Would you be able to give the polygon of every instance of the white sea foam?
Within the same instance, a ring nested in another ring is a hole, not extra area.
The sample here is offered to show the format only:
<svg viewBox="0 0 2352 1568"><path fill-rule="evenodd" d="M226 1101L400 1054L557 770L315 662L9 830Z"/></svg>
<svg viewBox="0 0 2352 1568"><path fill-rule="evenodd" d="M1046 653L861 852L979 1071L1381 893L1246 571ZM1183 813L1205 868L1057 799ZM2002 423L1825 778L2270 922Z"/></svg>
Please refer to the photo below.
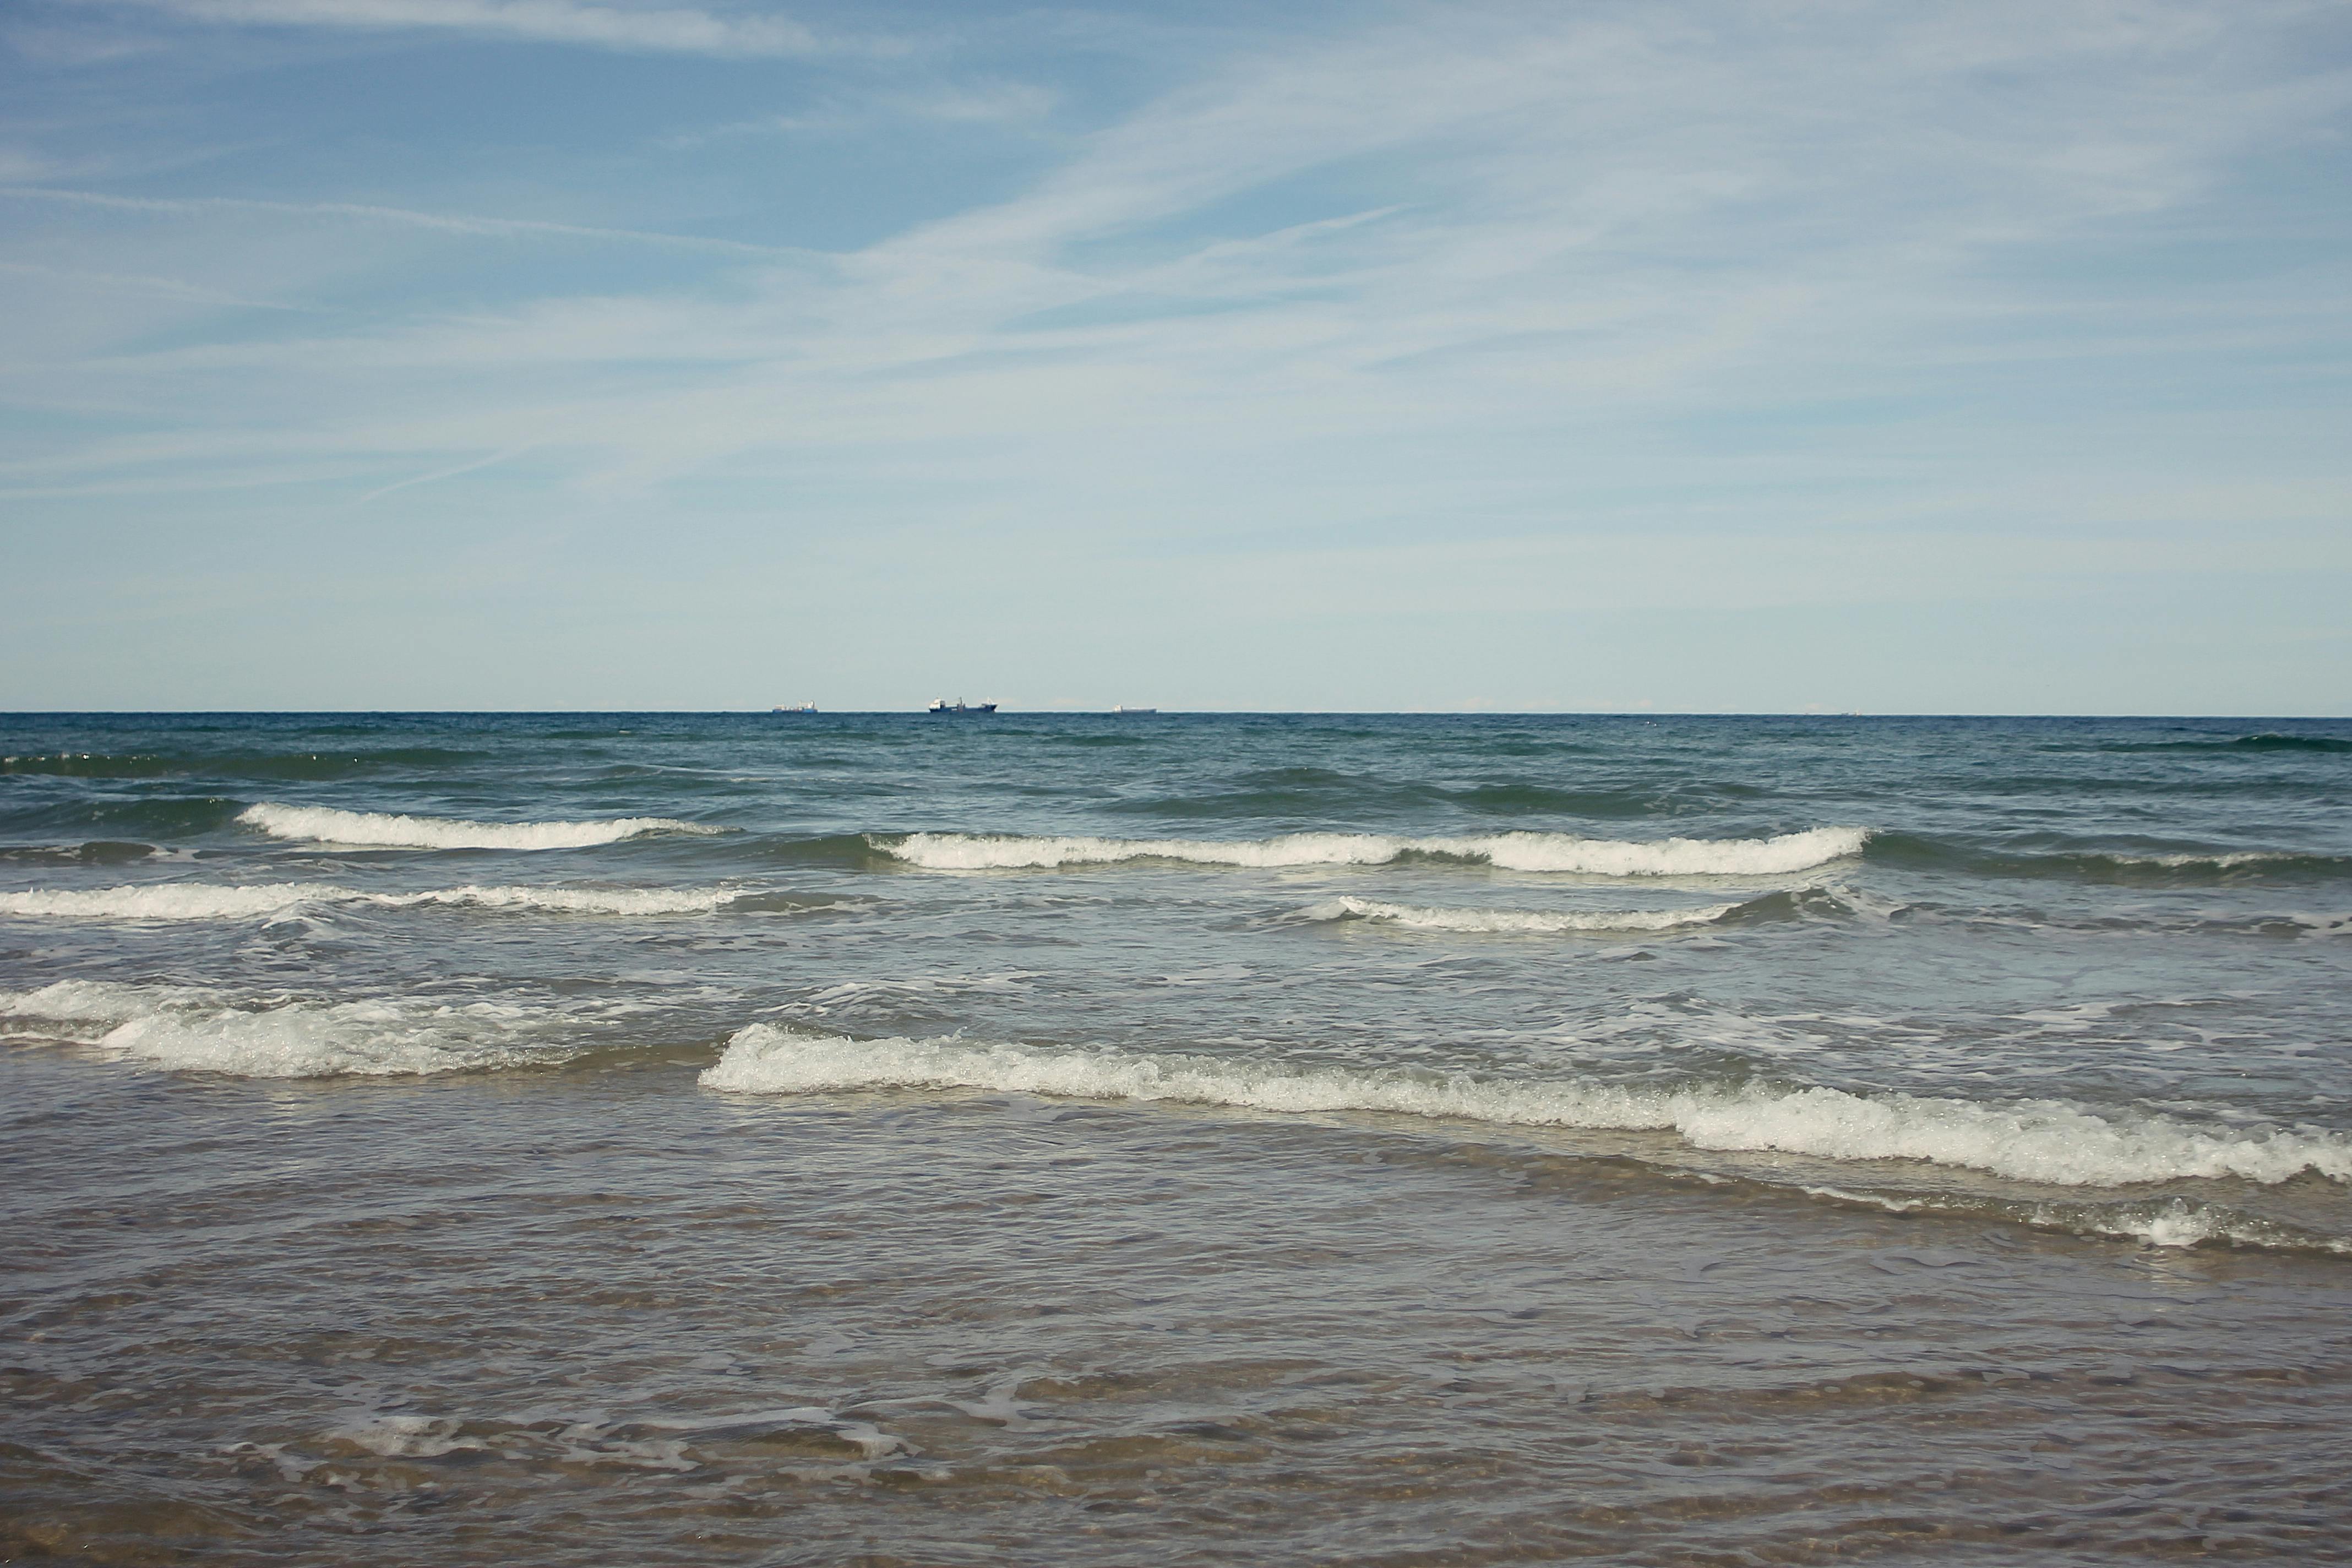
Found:
<svg viewBox="0 0 2352 1568"><path fill-rule="evenodd" d="M49 1025L47 1033L173 1069L217 1072L256 1078L424 1074L549 1062L577 1053L583 1018L489 1001L458 1005L425 998L378 999L335 1003L299 999L239 1006L210 990L67 980L28 993L0 993L0 1016Z"/></svg>
<svg viewBox="0 0 2352 1568"><path fill-rule="evenodd" d="M605 820L495 823L261 803L247 808L236 819L273 837L359 847L541 850L593 847L656 833L717 834L721 828L669 818L635 817Z"/></svg>
<svg viewBox="0 0 2352 1568"><path fill-rule="evenodd" d="M1410 854L1481 862L1504 869L1614 876L1769 875L1800 871L1860 852L1870 835L1863 828L1832 826L1759 839L1623 841L1587 838L1570 834L1518 831L1484 836L1412 837L1369 834L1305 833L1255 840L1131 839L1084 836L1047 837L916 833L898 842L877 841L882 851L928 869L1045 868L1151 859L1253 868L1383 864Z"/></svg>
<svg viewBox="0 0 2352 1568"><path fill-rule="evenodd" d="M2219 1132L2161 1117L2119 1123L2057 1100L1982 1102L1895 1094L1869 1098L1823 1087L1792 1091L1745 1089L1670 1090L1583 1082L1445 1076L1394 1069L1290 1068L1218 1058L1102 1049L1046 1051L1019 1046L900 1038L867 1041L800 1035L757 1024L735 1034L720 1061L701 1075L707 1087L740 1092L790 1093L883 1087L957 1087L1081 1098L1185 1101L1292 1112L1371 1110L1518 1125L1673 1131L1695 1147L1727 1151L1778 1151L1837 1160L1917 1160L2064 1186L2115 1186L2189 1177L2230 1177L2275 1184L2309 1168L2336 1181L2352 1181L2352 1143L2336 1133Z"/></svg>
<svg viewBox="0 0 2352 1568"><path fill-rule="evenodd" d="M489 1446L479 1437L466 1434L463 1423L456 1418L381 1413L328 1434L331 1438L342 1440L380 1457L392 1458L437 1458L452 1453L482 1451Z"/></svg>
<svg viewBox="0 0 2352 1568"><path fill-rule="evenodd" d="M330 1447L345 1444L383 1458L434 1458L455 1453L488 1453L511 1461L605 1466L677 1471L695 1469L695 1462L685 1457L686 1439L630 1439L617 1435L614 1423L604 1420L540 1420L524 1426L499 1420L414 1414L375 1413L322 1435ZM620 1431L646 1426L687 1430L681 1424L649 1422L621 1426ZM298 1479L308 1472L297 1465L289 1477ZM826 1423L834 1430L845 1424Z"/></svg>
<svg viewBox="0 0 2352 1568"><path fill-rule="evenodd" d="M2211 1238L2235 1239L2242 1227L2232 1224L2231 1217L2202 1206L2176 1203L2148 1215L2125 1214L2107 1217L2096 1226L2105 1234L2137 1238L2157 1246L2179 1247L2192 1247ZM2043 1215L2044 1222L2059 1216Z"/></svg>
<svg viewBox="0 0 2352 1568"><path fill-rule="evenodd" d="M1647 910L1542 911L1504 909L1418 907L1344 896L1313 904L1292 912L1291 919L1315 922L1358 921L1425 930L1486 933L1651 932L1714 923L1741 906L1726 902L1695 909Z"/></svg>
<svg viewBox="0 0 2352 1568"><path fill-rule="evenodd" d="M135 985L111 982L64 980L23 992L0 991L0 1017L60 1024L97 1023L108 1025L172 1006L193 1007L219 1004L221 994L200 987Z"/></svg>
<svg viewBox="0 0 2352 1568"><path fill-rule="evenodd" d="M155 884L97 889L41 889L0 893L0 916L78 920L125 920L175 921L237 919L268 915L313 899L339 900L361 896L352 889L323 885L292 884L231 886L200 884Z"/></svg>
<svg viewBox="0 0 2352 1568"><path fill-rule="evenodd" d="M235 885L163 883L96 889L48 889L0 893L0 916L79 920L188 921L257 918L306 905L356 904L385 908L463 907L530 912L633 916L709 912L748 896L741 889L595 889L519 886L468 886L401 893L367 891L323 882Z"/></svg>

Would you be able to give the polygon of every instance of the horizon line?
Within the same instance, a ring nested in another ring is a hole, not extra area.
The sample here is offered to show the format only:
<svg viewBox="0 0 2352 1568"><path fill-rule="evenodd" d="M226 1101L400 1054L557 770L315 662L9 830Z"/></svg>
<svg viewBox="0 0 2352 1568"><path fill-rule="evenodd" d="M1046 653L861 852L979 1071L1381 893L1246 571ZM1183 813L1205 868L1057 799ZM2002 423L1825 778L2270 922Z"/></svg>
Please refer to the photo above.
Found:
<svg viewBox="0 0 2352 1568"><path fill-rule="evenodd" d="M0 709L0 720L79 717L107 718L272 717L600 717L630 716L794 718L956 717L982 721L994 718L1137 718L1171 717L1529 719L1534 718L1692 719L2083 720L2352 723L2352 713L2210 712L1919 710L1599 709L1196 709L1034 708L941 715L919 707L795 710L771 708L177 708Z"/></svg>

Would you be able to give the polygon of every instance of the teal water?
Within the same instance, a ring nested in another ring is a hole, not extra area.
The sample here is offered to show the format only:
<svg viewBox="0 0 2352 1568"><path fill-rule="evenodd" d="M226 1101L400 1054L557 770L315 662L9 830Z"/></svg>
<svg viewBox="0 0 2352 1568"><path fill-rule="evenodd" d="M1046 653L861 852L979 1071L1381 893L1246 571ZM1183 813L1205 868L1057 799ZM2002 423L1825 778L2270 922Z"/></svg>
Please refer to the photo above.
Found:
<svg viewBox="0 0 2352 1568"><path fill-rule="evenodd" d="M1385 1520L1400 1561L1674 1560L1701 1548L1781 1561L2014 1548L1999 1519L2045 1511L2053 1552L2303 1554L2341 1517L2302 1495L2343 1469L2313 1411L2341 1377L2352 1200L2352 722L2302 721L1005 715L41 715L0 719L0 1029L8 1038L12 1251L33 1260L5 1301L23 1433L2 1470L35 1548L160 1561L184 1548L349 1561L427 1540L437 1561L488 1560L562 1519L583 1562L680 1554L727 1518L727 1559L1122 1562L1127 1552L1265 1562L1390 1550L1353 1531ZM2125 1441L2168 1379L2200 1419L2262 1430L2277 1478L2233 1496L2211 1443ZM992 1539L900 1510L901 1487L1011 1512ZM2037 1420L2103 1459L2015 1468ZM1835 1429L1862 1397L1907 1435L1876 1444ZM1475 1474L1455 1522L1413 1500ZM2130 1472L2147 1508L2095 1511ZM1926 1388L1973 1401L1937 1426Z"/></svg>

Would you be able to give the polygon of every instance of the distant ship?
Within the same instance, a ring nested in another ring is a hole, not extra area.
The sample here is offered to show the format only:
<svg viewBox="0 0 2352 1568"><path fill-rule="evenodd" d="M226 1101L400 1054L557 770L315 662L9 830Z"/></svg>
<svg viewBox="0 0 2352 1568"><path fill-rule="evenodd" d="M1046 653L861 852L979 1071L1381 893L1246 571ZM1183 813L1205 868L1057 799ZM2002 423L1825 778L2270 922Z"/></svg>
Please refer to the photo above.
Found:
<svg viewBox="0 0 2352 1568"><path fill-rule="evenodd" d="M803 702L796 704L782 704L774 706L772 711L780 714L814 714L819 711L817 706L814 702Z"/></svg>
<svg viewBox="0 0 2352 1568"><path fill-rule="evenodd" d="M1154 707L1144 707L1123 705L1115 705L1110 711L1116 715L1155 715L1159 710Z"/></svg>
<svg viewBox="0 0 2352 1568"><path fill-rule="evenodd" d="M926 710L932 714L993 714L999 706L994 702L968 704L960 698L952 702L943 698L933 700Z"/></svg>

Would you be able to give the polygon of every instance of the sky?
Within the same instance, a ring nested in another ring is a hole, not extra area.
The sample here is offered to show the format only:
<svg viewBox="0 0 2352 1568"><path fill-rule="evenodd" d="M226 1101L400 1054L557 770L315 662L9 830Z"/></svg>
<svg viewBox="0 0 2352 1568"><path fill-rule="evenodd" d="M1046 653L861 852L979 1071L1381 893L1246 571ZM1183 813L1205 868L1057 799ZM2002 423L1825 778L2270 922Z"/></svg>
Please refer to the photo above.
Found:
<svg viewBox="0 0 2352 1568"><path fill-rule="evenodd" d="M941 694L1026 708L2352 714L2352 5L2343 0L1744 0L1020 5L588 0L11 0L0 9L0 710L914 708Z"/></svg>

